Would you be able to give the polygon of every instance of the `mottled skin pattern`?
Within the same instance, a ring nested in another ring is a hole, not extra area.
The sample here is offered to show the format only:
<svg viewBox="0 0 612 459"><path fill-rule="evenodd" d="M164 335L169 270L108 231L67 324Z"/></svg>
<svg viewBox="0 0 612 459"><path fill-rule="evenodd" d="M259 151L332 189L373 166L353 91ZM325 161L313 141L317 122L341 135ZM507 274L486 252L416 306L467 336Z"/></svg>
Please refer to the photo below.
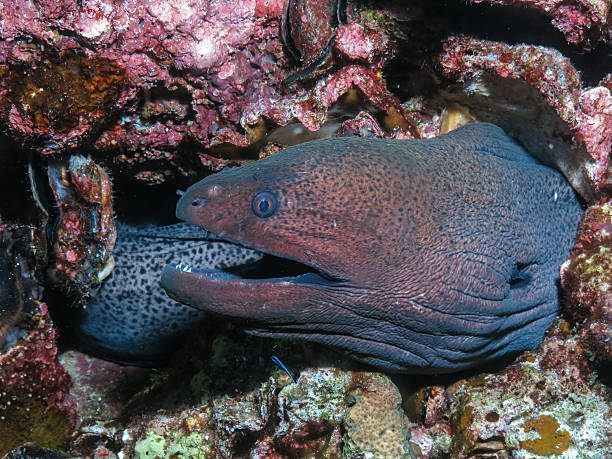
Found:
<svg viewBox="0 0 612 459"><path fill-rule="evenodd" d="M345 138L320 140L291 147L263 160L211 176L190 187L177 205L177 216L231 240L277 256L293 259L317 269L324 277L313 274L292 278L248 279L215 271L192 268L191 273L167 265L162 276L162 285L173 298L203 310L243 319L249 332L263 336L296 338L323 343L341 349L358 359L389 370L424 373L457 371L514 352L534 348L559 311L558 270L571 249L582 209L572 189L559 173L536 162L497 126L477 122L432 140L396 140ZM279 199L275 214L262 219L252 211L252 197L266 189Z"/></svg>
<svg viewBox="0 0 612 459"><path fill-rule="evenodd" d="M80 337L85 346L109 359L144 365L150 365L167 356L177 342L182 338L204 317L205 313L173 301L167 297L158 282L163 266L167 263L177 263L197 260L198 265L213 268L221 268L258 260L262 256L254 251L224 242L207 240L210 235L193 225L181 223L164 227L156 227L144 230L120 226L114 251L115 267L92 302L79 311L78 324Z"/></svg>

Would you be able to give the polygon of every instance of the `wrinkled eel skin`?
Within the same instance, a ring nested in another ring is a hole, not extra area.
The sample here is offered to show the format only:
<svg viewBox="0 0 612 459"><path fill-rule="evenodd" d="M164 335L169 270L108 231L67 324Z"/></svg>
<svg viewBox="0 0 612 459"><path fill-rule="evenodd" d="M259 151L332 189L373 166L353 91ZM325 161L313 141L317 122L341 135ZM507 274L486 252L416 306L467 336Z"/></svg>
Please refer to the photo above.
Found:
<svg viewBox="0 0 612 459"><path fill-rule="evenodd" d="M118 224L117 240L113 253L115 267L94 298L70 318L75 322L72 327L79 340L79 345L89 352L118 362L148 366L154 365L165 359L206 314L173 301L166 296L159 285L159 277L165 264L189 261L208 268L224 268L257 260L262 257L258 252L221 241L210 239L210 234L187 222L174 225L141 229Z"/></svg>
<svg viewBox="0 0 612 459"><path fill-rule="evenodd" d="M189 188L177 205L177 216L230 241L310 267L310 271L293 277L250 278L217 270L171 265L164 267L161 284L172 298L202 310L245 320L244 328L255 335L299 339L322 343L342 350L357 359L388 370L417 373L452 372L536 346L559 311L558 270L572 246L582 210L573 190L558 172L536 162L497 126L476 122L431 140L399 140L340 138L315 141L290 147L268 158L207 177Z"/></svg>

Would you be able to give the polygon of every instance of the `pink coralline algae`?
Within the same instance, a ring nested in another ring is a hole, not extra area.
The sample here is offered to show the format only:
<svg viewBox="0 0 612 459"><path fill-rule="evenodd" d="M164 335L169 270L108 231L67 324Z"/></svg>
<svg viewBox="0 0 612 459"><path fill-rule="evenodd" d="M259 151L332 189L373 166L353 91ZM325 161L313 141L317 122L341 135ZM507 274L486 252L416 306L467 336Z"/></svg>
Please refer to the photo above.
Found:
<svg viewBox="0 0 612 459"><path fill-rule="evenodd" d="M345 121L340 128L338 135L340 137L356 136L361 137L384 137L385 133L384 132L374 118L369 113L361 111L354 119Z"/></svg>
<svg viewBox="0 0 612 459"><path fill-rule="evenodd" d="M61 152L83 146L93 146L93 151L115 154L120 161L135 165L147 164L148 170L133 173L137 178L154 184L165 180L167 174L149 170L151 160L180 167L179 153L186 144L198 151L204 165L216 167L215 155L203 149L226 144L245 146L258 140L251 128L262 117L283 125L295 118L314 131L326 120L326 109L353 84L358 85L377 108L384 110L392 105L403 114L399 100L393 100L377 70L394 56L393 23L388 17L355 12L352 22L337 27L336 3L295 2L289 11L290 35L303 54L298 67L294 67L283 51L280 32L285 2L257 0L242 2L211 2L203 0L150 2L145 5L136 0L117 3L104 0L54 2L44 0L34 5L24 0L18 0L11 9L0 14L0 113L15 138L42 153ZM317 82L317 89L310 91L285 81L319 56L335 39L336 44L328 54L328 65L338 69Z"/></svg>
<svg viewBox="0 0 612 459"><path fill-rule="evenodd" d="M337 8L339 3L335 0L306 0L302 1L288 1L286 10L283 18L282 31L285 44L297 61L305 67L311 65L315 61L321 58L325 50L333 39L335 26L338 22Z"/></svg>
<svg viewBox="0 0 612 459"><path fill-rule="evenodd" d="M265 103L254 103L247 108L243 116L244 121L249 124L255 124L261 115L279 124L287 124L291 119L296 118L309 129L314 131L320 128L327 118L327 109L354 86L360 89L370 103L379 110L387 110L394 109L403 115L406 111L398 99L387 90L385 81L379 72L359 65L346 66L328 77L319 81L311 91L300 91L297 95L290 99L286 97L271 98Z"/></svg>
<svg viewBox="0 0 612 459"><path fill-rule="evenodd" d="M564 34L568 42L581 45L588 49L597 45L601 40L610 39L612 35L612 10L608 1L604 0L475 0L474 3L488 3L498 5L516 6L538 10L550 17L552 24Z"/></svg>
<svg viewBox="0 0 612 459"><path fill-rule="evenodd" d="M556 50L530 45L510 45L460 36L447 39L439 61L445 75L454 79L460 84L453 87L456 97L468 106L473 114L481 120L494 122L519 139L530 152L546 163L551 163L561 170L579 193L587 200L596 200L605 185L610 151L612 144L612 94L606 85L583 89L579 74L567 59Z"/></svg>
<svg viewBox="0 0 612 459"><path fill-rule="evenodd" d="M76 433L71 436L71 451L75 454L88 455L93 447L100 445L112 446L116 440L116 434L118 430L117 421L130 398L150 373L151 369L126 366L94 358L76 351L69 351L59 355L59 361L73 382L69 394L75 401L76 425Z"/></svg>
<svg viewBox="0 0 612 459"><path fill-rule="evenodd" d="M59 365L57 360L56 333L49 318L47 308L43 303L40 307L40 315L35 318L38 322L31 334L24 340L0 357L0 374L3 390L8 391L14 390L23 391L45 400L48 406L52 406L64 409L72 409L72 403L66 395L66 391L70 385L70 379Z"/></svg>
<svg viewBox="0 0 612 459"><path fill-rule="evenodd" d="M74 400L69 394L71 380L58 361L58 351L56 343L57 335L48 313L47 307L43 302L38 313L31 317L33 327L25 339L19 341L9 350L0 356L0 417L3 426L0 435L0 455L29 440L37 442L44 446L57 447L64 447L72 428L74 420Z"/></svg>
<svg viewBox="0 0 612 459"><path fill-rule="evenodd" d="M612 201L603 201L588 208L583 218L572 257L565 262L561 269L561 282L567 296L566 313L577 328L577 334L591 355L591 360L601 365L609 365L612 361Z"/></svg>
<svg viewBox="0 0 612 459"><path fill-rule="evenodd" d="M351 59L356 60L360 60L376 67L381 68L385 66L395 55L397 48L396 44L393 38L393 33L392 20L387 16L381 13L373 11L362 12L359 22L339 26L337 31L334 45L336 50Z"/></svg>
<svg viewBox="0 0 612 459"><path fill-rule="evenodd" d="M283 57L277 32L282 9L278 2L258 1L239 2L177 1L161 1L144 4L136 0L119 3L101 0L81 2L69 1L60 3L43 0L34 5L27 1L18 1L0 15L0 62L5 78L0 94L4 115L14 119L10 126L16 137L31 140L45 152L61 151L81 144L86 137L90 141L95 128L102 136L96 145L101 149L118 149L123 141L111 135L105 144L104 133L138 132L142 121L147 132L158 123L165 125L157 141L167 143L165 151L174 152L184 133L208 146L213 139L241 144L245 141L236 126L245 102L267 96L268 87L282 78ZM138 91L152 92L154 97L163 101L165 93L172 93L177 87L189 107L191 119L182 121L166 111L165 119L143 120L132 116L141 109L133 100ZM71 104L72 97L65 97L64 108L74 114L76 125L70 126L70 133L48 130L43 133L31 128L34 122L49 113L49 104L61 104L62 94L72 90L81 91L75 104ZM65 58L51 64L44 64L54 55L74 54L75 65ZM88 53L108 68L104 73L88 60ZM95 82L98 76L106 84L111 74L118 77L108 88ZM30 46L23 37L25 33L29 41L36 40L40 45ZM31 99L41 100L40 104L32 106ZM117 110L123 110L123 116L116 117ZM27 81L19 82L24 73ZM86 75L88 67L93 74Z"/></svg>

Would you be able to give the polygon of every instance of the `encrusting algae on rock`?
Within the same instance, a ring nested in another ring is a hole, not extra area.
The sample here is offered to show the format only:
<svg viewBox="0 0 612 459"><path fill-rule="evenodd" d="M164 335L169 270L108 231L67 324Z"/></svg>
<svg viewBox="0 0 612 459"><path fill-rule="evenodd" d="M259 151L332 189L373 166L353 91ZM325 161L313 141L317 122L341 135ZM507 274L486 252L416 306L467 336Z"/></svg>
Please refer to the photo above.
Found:
<svg viewBox="0 0 612 459"><path fill-rule="evenodd" d="M542 415L537 418L525 420L524 431L528 433L532 431L536 432L539 438L531 439L520 441L521 448L538 455L542 456L559 455L568 450L570 445L571 437L568 431L559 429L560 425L557 420L549 415Z"/></svg>
<svg viewBox="0 0 612 459"><path fill-rule="evenodd" d="M6 98L0 105L0 110L3 116L8 118L10 127L14 128L13 133L24 142L33 142L40 145L43 153L51 153L58 148L54 138L70 139L68 145L74 147L84 141L90 129L94 128L109 115L109 110L123 94L127 80L127 74L124 68L111 60L103 57L89 57L71 50L65 50L54 55L50 53L39 55L38 49L24 47L19 57L24 60L9 68L4 84L7 89ZM32 69L32 61L43 59Z"/></svg>

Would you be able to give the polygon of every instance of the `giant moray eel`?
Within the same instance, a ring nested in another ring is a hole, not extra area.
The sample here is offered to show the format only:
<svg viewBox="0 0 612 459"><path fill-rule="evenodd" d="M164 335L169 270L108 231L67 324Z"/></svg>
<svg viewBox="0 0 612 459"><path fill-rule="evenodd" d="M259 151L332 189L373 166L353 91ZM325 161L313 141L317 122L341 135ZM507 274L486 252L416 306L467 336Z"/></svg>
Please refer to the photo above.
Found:
<svg viewBox="0 0 612 459"><path fill-rule="evenodd" d="M81 345L87 350L111 360L140 365L152 365L164 359L181 339L203 319L205 313L173 301L166 296L159 285L159 277L164 265L188 260L203 267L219 269L261 260L261 253L211 238L209 233L187 223L160 227L136 228L118 224L117 240L113 253L116 265L96 296L75 314L71 313L71 320L76 322L72 328L78 336Z"/></svg>
<svg viewBox="0 0 612 459"><path fill-rule="evenodd" d="M476 122L431 140L401 140L338 138L315 141L290 147L268 158L213 175L191 186L178 202L177 217L204 228L229 241L269 254L269 258L291 260L302 268L285 275L262 278L220 270L172 264L164 268L161 283L172 298L202 310L242 319L248 332L260 336L295 338L321 343L343 350L352 357L388 370L424 373L457 371L510 353L535 348L559 311L558 270L572 246L582 210L573 190L559 172L538 163L497 126Z"/></svg>

